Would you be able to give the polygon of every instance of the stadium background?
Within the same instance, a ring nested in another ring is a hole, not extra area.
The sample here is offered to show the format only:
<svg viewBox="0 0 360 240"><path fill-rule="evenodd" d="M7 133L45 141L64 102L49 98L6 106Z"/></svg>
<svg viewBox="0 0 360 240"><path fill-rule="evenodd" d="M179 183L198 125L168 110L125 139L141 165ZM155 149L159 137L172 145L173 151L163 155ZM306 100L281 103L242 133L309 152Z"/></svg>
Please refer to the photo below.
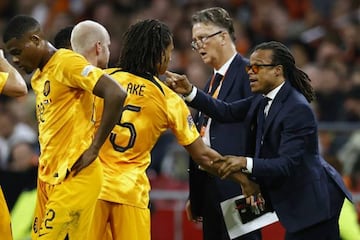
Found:
<svg viewBox="0 0 360 240"><path fill-rule="evenodd" d="M122 44L121 37L128 26L138 20L148 18L156 18L168 24L173 32L175 47L169 69L173 71L186 74L199 88L203 86L212 69L206 66L196 52L191 51L191 28L190 17L193 12L207 7L220 6L226 9L234 19L237 50L246 57L253 46L263 41L276 40L285 43L292 51L298 64L311 78L317 97L313 105L319 122L319 132L322 155L341 171L350 189L354 192L358 214L360 219L360 50L360 1L354 0L183 0L0 0L0 37L4 26L11 17L17 14L26 14L35 17L42 25L47 38L51 41L60 29L86 19L92 19L104 25L111 34L111 52L110 67L116 64ZM160 139L153 152L153 161L148 171L152 184L152 231L154 240L194 240L201 239L201 226L188 222L183 210L187 194L187 154L176 142L172 134L167 132ZM38 151L36 137L37 132L34 110L34 97L31 89L29 95L21 98L11 99L1 96L0 104L0 181L13 215L19 194L34 188L34 176ZM264 240L283 235L282 227L276 224L264 229ZM23 75L28 82L31 76ZM1 40L0 48L4 48ZM29 218L26 214L22 219Z"/></svg>

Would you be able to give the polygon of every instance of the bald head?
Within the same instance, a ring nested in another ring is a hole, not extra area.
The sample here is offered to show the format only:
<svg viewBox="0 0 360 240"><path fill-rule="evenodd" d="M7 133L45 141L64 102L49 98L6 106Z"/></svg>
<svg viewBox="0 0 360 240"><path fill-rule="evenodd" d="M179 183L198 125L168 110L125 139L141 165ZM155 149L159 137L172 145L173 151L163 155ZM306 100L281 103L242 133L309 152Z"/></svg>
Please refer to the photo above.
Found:
<svg viewBox="0 0 360 240"><path fill-rule="evenodd" d="M73 51L77 52L84 56L90 63L98 67L102 68L106 68L109 60L109 53L110 37L108 31L100 24L96 22L89 20L85 20L75 25L72 31L71 36L71 44Z"/></svg>
<svg viewBox="0 0 360 240"><path fill-rule="evenodd" d="M94 47L98 42L102 45L110 45L110 39L109 34L105 28L100 24L94 21L89 20L85 20L77 24L73 29L71 35L71 45L74 51L79 53L83 55Z"/></svg>

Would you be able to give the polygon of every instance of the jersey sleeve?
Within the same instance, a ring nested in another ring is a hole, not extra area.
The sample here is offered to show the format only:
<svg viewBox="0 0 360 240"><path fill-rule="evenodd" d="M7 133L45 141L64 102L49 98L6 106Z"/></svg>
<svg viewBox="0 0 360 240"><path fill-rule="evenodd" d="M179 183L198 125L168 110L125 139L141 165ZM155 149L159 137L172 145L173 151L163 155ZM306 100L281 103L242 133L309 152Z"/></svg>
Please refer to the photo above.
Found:
<svg viewBox="0 0 360 240"><path fill-rule="evenodd" d="M170 90L172 92L167 92L167 103L169 120L170 124L170 128L178 140L179 144L185 146L190 144L194 142L199 136L199 134L197 130L192 117L189 109L182 98L181 98Z"/></svg>
<svg viewBox="0 0 360 240"><path fill-rule="evenodd" d="M101 69L92 65L82 56L76 53L70 52L72 53L66 53L60 60L60 64L58 64L57 71L61 72L63 76L65 76L59 80L64 84L70 86L70 87L79 88L92 92L97 82L100 78L100 77L106 73Z"/></svg>
<svg viewBox="0 0 360 240"><path fill-rule="evenodd" d="M9 74L10 73L4 72L0 72L0 92L1 94L8 78Z"/></svg>

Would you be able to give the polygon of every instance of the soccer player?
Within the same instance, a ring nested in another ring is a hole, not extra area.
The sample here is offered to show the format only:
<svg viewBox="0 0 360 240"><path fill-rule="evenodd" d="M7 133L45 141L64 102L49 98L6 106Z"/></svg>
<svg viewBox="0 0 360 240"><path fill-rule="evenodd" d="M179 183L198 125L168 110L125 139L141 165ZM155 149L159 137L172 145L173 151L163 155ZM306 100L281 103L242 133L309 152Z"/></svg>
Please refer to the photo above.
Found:
<svg viewBox="0 0 360 240"><path fill-rule="evenodd" d="M55 36L54 39L54 44L55 48L59 49L60 48L72 49L71 46L70 40L71 34L73 27L72 25L71 25L61 29L60 30Z"/></svg>
<svg viewBox="0 0 360 240"><path fill-rule="evenodd" d="M4 56L2 48L0 50L0 93L8 96L17 97L27 94L27 88L26 84L24 80L20 74L7 60ZM7 240L11 240L12 236L10 222L10 216L9 212L2 190L0 185L0 233L1 239Z"/></svg>
<svg viewBox="0 0 360 240"><path fill-rule="evenodd" d="M30 83L36 95L36 110L38 122L40 147L41 151L39 161L37 195L37 202L33 226L32 239L62 239L89 239L88 235L95 206L102 182L102 168L97 156L102 145L120 117L122 106L127 95L121 86L102 70L92 65L82 56L70 50L64 49L57 50L45 39L39 23L32 17L21 15L12 18L5 28L3 39L7 49L13 57L13 62L29 74L34 72ZM104 109L101 121L95 135L94 118L95 114L94 109L93 94L104 98Z"/></svg>
<svg viewBox="0 0 360 240"><path fill-rule="evenodd" d="M150 152L161 134L168 129L172 130L179 141L199 164L209 171L216 173L209 161L221 158L218 153L205 145L196 129L188 108L182 99L159 80L158 76L166 71L173 46L172 36L168 26L156 20L145 20L132 25L124 35L124 44L119 63L119 69L106 69L128 92L121 118L102 147L99 156L104 168L104 181L93 219L91 239L105 239L108 224L110 224L112 239L146 240L151 238L150 227L149 195L150 185L146 173L146 169L150 163ZM91 21L84 21L74 27L71 37L71 43L73 50L82 54L91 62L105 68L107 64L99 50L100 45L110 44L109 35L104 27ZM96 102L97 113L101 113L102 105L102 100L98 98ZM97 119L102 117L98 114Z"/></svg>

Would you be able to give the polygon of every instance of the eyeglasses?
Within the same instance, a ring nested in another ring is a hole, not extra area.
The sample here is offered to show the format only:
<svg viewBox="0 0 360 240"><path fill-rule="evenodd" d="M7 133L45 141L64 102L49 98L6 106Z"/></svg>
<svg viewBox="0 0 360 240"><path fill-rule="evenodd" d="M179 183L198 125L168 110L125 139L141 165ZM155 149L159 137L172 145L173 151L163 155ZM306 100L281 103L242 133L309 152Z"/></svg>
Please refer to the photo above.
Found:
<svg viewBox="0 0 360 240"><path fill-rule="evenodd" d="M250 70L254 71L252 72L256 74L260 71L260 67L273 67L279 65L277 64L255 64L251 65L247 65L245 68L246 72L250 71Z"/></svg>
<svg viewBox="0 0 360 240"><path fill-rule="evenodd" d="M222 33L223 31L221 31L221 30L217 32L209 35L207 36L200 37L198 40L194 40L191 42L191 46L193 50L197 50L210 38ZM201 45L200 44L201 42Z"/></svg>

